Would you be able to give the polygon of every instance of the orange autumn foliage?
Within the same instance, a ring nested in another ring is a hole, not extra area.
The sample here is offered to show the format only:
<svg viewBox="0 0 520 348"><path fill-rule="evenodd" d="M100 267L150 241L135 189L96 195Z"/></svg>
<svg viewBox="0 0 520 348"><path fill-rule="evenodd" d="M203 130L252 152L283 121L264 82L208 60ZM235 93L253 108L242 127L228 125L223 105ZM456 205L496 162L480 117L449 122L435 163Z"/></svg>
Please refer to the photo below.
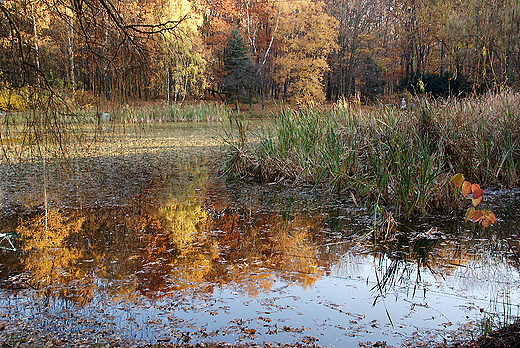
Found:
<svg viewBox="0 0 520 348"><path fill-rule="evenodd" d="M459 173L453 177L453 181L458 188L461 189L463 197L467 197L471 193L472 206L467 209L465 216L465 223L472 219L474 223L480 223L484 228L490 226L496 222L496 218L494 214L485 209L481 210L475 208L482 202L483 196L483 189L479 185L465 180L463 175Z"/></svg>

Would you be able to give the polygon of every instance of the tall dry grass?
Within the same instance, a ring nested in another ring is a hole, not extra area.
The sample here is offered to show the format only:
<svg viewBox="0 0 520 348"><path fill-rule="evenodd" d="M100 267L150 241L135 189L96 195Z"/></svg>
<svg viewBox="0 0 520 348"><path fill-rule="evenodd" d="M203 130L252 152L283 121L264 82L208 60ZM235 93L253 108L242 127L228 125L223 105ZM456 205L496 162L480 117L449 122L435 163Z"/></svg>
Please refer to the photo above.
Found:
<svg viewBox="0 0 520 348"><path fill-rule="evenodd" d="M354 108L340 104L332 108L313 107L297 111L283 107L276 115L271 126L249 132L250 141L245 141L242 133L240 142L229 139L230 145L226 163L227 172L236 175L251 175L261 180L287 181L297 185L323 186L332 190L344 192L349 191L368 202L382 201L392 205L399 216L408 216L435 208L451 206L458 201L455 189L448 184L453 174L460 172L472 182L479 182L483 186L516 186L519 182L518 178L520 155L520 95L512 92L497 94L489 94L478 97L445 100L422 97L413 100L413 107L403 110L393 107L381 106L369 109ZM245 132L243 124L239 131Z"/></svg>

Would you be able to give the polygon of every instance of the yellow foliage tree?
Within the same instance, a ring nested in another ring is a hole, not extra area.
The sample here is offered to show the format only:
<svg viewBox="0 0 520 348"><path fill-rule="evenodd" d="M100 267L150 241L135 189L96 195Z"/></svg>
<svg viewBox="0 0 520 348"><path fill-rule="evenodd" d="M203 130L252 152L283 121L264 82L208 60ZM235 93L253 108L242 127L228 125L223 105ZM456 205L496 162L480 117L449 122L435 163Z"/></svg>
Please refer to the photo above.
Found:
<svg viewBox="0 0 520 348"><path fill-rule="evenodd" d="M283 43L281 54L275 58L275 64L277 71L274 78L286 86L289 99L305 104L324 101L325 97L323 86L323 73L328 70L327 56L337 48L335 41L337 29L337 21L325 13L322 3L311 1L279 2L279 8L281 21L278 32L279 38Z"/></svg>
<svg viewBox="0 0 520 348"><path fill-rule="evenodd" d="M167 100L169 103L172 88L174 101L183 100L188 92L194 95L198 95L206 87L204 75L206 66L206 61L203 56L202 44L202 40L200 36L199 29L203 24L203 17L200 8L195 1L185 0L167 0L164 4L161 17L161 21L167 21L178 22L178 25L171 31L166 31L163 33L164 41L163 47L165 56L164 63L165 67Z"/></svg>

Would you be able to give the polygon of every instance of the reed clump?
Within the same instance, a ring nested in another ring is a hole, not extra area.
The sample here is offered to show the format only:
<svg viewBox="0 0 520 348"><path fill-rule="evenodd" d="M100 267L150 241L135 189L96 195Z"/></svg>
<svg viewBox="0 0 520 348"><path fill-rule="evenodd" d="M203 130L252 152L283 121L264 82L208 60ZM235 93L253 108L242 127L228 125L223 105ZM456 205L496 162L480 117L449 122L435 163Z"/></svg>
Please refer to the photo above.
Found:
<svg viewBox="0 0 520 348"><path fill-rule="evenodd" d="M424 213L430 209L453 206L459 202L456 191L449 182L454 173L463 173L468 180L477 181L484 186L517 186L519 182L520 140L520 94L511 92L469 98L444 100L420 96L413 101L413 107L403 110L386 106L363 109L342 104L329 108L315 106L297 111L284 107L275 115L272 125L248 132L249 141L228 139L230 145L226 163L227 172L236 175L250 175L259 180L272 180L288 182L297 185L309 185L326 187L339 192L351 192L357 198L369 202L381 201L393 206L396 215L407 217L415 213Z"/></svg>

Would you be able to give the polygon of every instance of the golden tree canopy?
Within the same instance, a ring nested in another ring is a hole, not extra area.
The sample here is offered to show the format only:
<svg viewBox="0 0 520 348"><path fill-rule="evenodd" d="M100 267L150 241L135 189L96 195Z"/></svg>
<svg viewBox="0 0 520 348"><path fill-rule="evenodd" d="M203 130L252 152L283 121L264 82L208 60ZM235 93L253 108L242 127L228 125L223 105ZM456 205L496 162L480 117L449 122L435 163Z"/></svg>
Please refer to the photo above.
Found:
<svg viewBox="0 0 520 348"><path fill-rule="evenodd" d="M337 21L325 13L322 2L299 1L297 2L284 2L279 5L281 20L279 31L279 38L284 43L282 53L274 60L277 70L276 79L281 82L285 82L288 87L287 92L289 98L299 103L320 102L325 99L323 87L323 73L328 70L327 57L337 46L335 42L337 27Z"/></svg>

